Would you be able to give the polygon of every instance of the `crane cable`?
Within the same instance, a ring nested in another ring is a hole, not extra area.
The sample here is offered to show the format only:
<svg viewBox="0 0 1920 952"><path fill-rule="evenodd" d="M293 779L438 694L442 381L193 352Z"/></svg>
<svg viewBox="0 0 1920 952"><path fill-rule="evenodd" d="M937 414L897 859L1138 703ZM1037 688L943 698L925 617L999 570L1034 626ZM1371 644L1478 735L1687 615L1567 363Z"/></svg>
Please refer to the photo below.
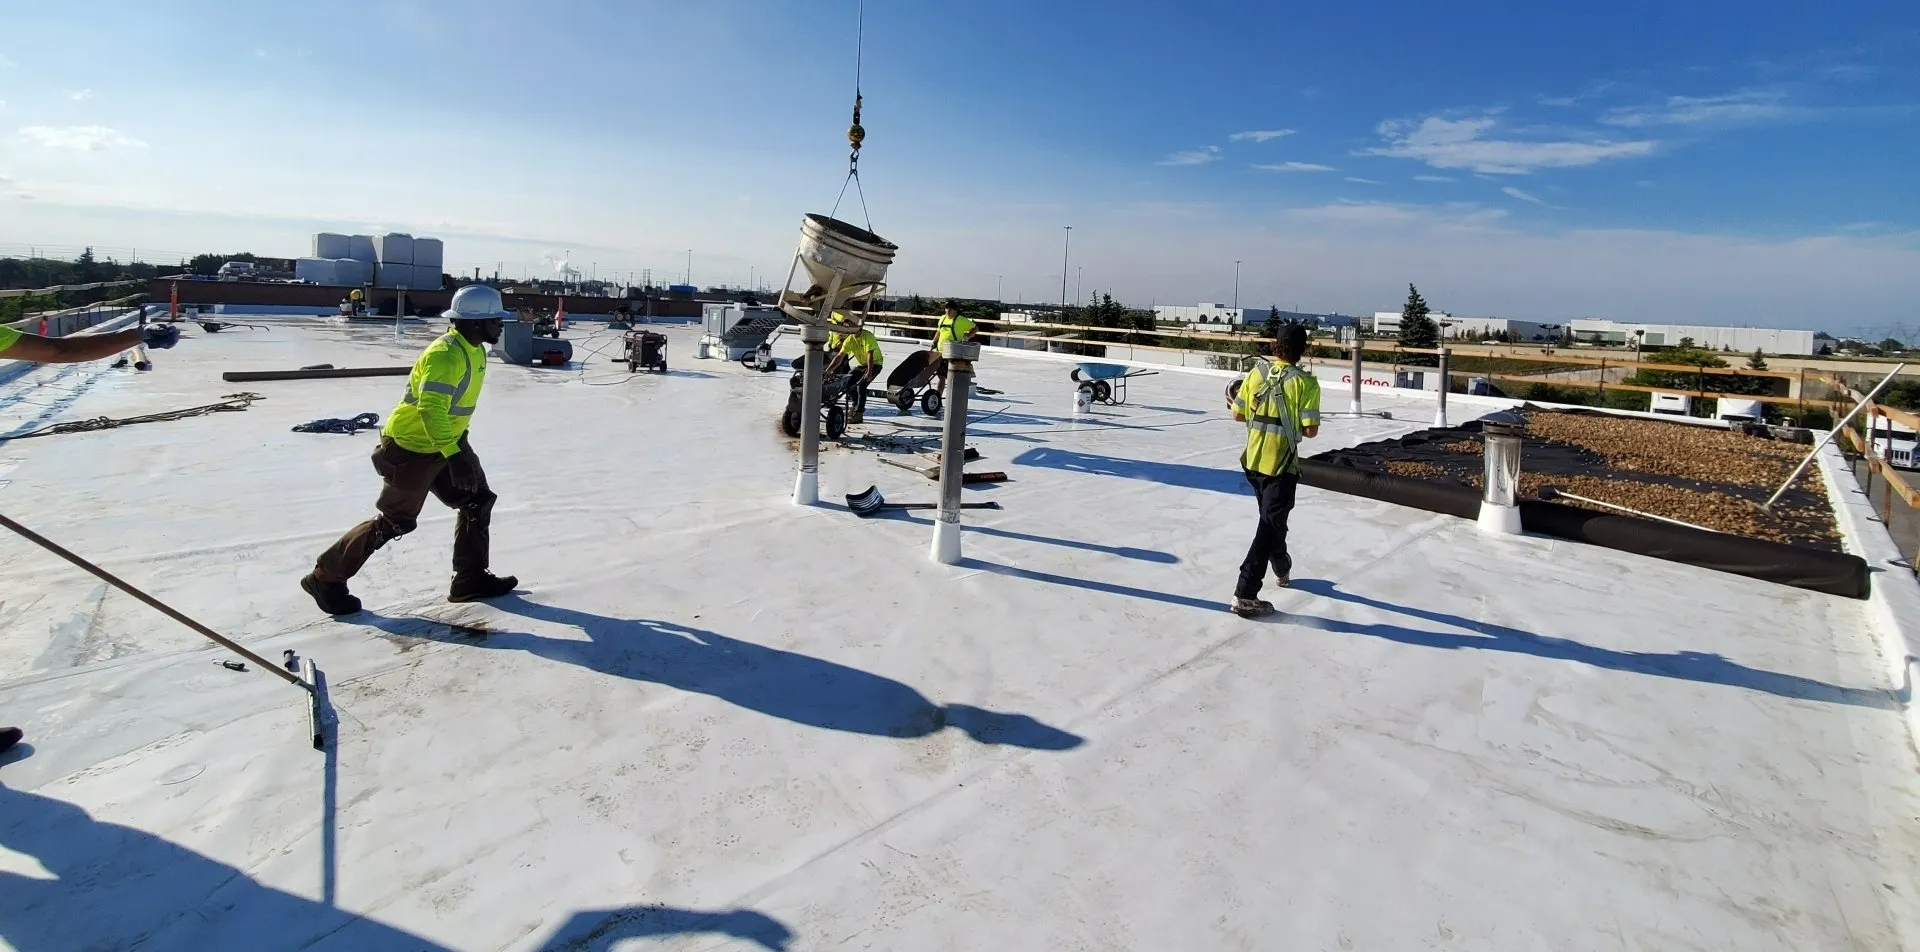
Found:
<svg viewBox="0 0 1920 952"><path fill-rule="evenodd" d="M856 35L856 85L851 124L846 135L851 146L849 158L849 172L829 217L835 217L839 206L844 199L848 184L853 184L861 204L868 231L872 231L870 215L865 200L858 169L859 151L864 141L865 131L861 123L862 102L861 85L861 74L863 62L864 18L864 0L859 1Z"/></svg>

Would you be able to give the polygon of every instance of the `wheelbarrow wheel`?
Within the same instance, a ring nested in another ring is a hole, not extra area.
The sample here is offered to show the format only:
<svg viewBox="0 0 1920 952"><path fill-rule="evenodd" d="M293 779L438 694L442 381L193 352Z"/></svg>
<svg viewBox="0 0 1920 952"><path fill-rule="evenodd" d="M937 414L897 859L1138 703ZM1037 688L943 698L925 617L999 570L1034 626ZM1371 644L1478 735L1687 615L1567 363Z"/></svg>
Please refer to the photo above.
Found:
<svg viewBox="0 0 1920 952"><path fill-rule="evenodd" d="M840 439L845 433L847 422L845 410L839 406L832 406L827 411L825 423L825 434L830 439Z"/></svg>
<svg viewBox="0 0 1920 952"><path fill-rule="evenodd" d="M630 374L636 372L639 368L639 361L630 359L627 362Z"/></svg>
<svg viewBox="0 0 1920 952"><path fill-rule="evenodd" d="M922 410L927 416L934 417L940 416L943 403L943 398L938 390L930 389L922 395L920 402Z"/></svg>
<svg viewBox="0 0 1920 952"><path fill-rule="evenodd" d="M800 410L795 401L790 401L781 418L781 429L789 438L798 438L801 434L800 420L801 416Z"/></svg>
<svg viewBox="0 0 1920 952"><path fill-rule="evenodd" d="M900 415L909 415L913 404L913 392L909 389L902 387L895 391L889 400L896 408Z"/></svg>
<svg viewBox="0 0 1920 952"><path fill-rule="evenodd" d="M1094 395L1095 400L1102 403L1109 403L1112 395L1112 387L1109 382L1102 380L1093 381Z"/></svg>

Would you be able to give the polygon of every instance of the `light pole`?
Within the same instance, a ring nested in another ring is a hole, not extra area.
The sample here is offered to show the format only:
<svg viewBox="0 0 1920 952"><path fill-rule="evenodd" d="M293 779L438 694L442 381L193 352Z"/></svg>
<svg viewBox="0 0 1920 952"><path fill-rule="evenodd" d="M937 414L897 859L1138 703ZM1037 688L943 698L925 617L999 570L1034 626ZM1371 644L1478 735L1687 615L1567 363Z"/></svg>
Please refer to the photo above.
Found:
<svg viewBox="0 0 1920 952"><path fill-rule="evenodd" d="M1061 305L1064 309L1067 304L1067 292L1066 288L1067 276L1067 269L1070 252L1070 242L1072 226L1063 226L1065 230L1065 238L1063 246L1063 264L1061 298Z"/></svg>
<svg viewBox="0 0 1920 952"><path fill-rule="evenodd" d="M1234 263L1235 266L1234 277L1233 307L1236 312L1236 322L1239 318L1238 313L1238 302L1239 276L1241 261L1237 259Z"/></svg>
<svg viewBox="0 0 1920 952"><path fill-rule="evenodd" d="M1082 270L1079 266L1075 266L1075 299L1077 303L1082 299L1082 291L1081 274Z"/></svg>
<svg viewBox="0 0 1920 952"><path fill-rule="evenodd" d="M1003 279L1003 275L996 275L996 302L1003 301L1002 293Z"/></svg>
<svg viewBox="0 0 1920 952"><path fill-rule="evenodd" d="M686 283L691 286L691 273L692 249L688 249L687 254L687 260Z"/></svg>

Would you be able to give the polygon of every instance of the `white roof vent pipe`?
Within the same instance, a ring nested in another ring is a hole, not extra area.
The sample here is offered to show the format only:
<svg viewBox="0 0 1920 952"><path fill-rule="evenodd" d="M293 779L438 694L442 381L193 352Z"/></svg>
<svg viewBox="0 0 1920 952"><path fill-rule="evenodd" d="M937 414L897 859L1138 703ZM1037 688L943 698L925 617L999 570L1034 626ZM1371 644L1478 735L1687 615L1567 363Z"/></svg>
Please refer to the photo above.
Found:
<svg viewBox="0 0 1920 952"><path fill-rule="evenodd" d="M1522 533L1522 521L1518 504L1522 441L1526 428L1526 417L1513 411L1502 411L1482 418L1482 430L1484 449L1484 491L1477 522L1482 532L1501 535L1518 535Z"/></svg>

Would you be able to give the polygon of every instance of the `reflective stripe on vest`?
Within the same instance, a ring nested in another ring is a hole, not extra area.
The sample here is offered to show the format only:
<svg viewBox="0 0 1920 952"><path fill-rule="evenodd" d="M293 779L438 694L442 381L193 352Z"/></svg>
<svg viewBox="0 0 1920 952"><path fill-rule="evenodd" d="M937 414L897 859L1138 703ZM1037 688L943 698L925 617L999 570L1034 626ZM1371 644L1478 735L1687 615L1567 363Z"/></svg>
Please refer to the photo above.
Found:
<svg viewBox="0 0 1920 952"><path fill-rule="evenodd" d="M457 385L434 381L427 381L420 386L423 391L448 395L453 403L448 414L455 416L471 416L474 410L473 406L462 407L458 403L464 396L470 385L472 376L472 359L464 340L456 341L456 346L465 361L465 370ZM405 404L417 405L418 399L409 380L408 388L403 400Z"/></svg>
<svg viewBox="0 0 1920 952"><path fill-rule="evenodd" d="M1249 408L1248 428L1264 437L1279 437L1286 440L1286 451L1278 460L1280 472L1285 472L1295 456L1302 438L1302 427L1284 387L1289 380L1309 376L1295 364L1285 364L1276 374L1269 365L1268 373ZM1277 401L1281 412L1277 415L1258 413L1272 401Z"/></svg>

